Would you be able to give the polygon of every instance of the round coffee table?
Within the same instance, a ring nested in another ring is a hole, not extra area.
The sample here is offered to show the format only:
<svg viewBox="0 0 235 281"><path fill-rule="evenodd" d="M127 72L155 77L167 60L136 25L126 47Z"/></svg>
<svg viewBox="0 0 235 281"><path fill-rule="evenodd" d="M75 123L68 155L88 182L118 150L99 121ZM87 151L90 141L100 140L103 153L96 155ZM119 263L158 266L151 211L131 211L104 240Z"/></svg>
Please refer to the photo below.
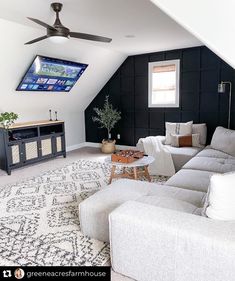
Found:
<svg viewBox="0 0 235 281"><path fill-rule="evenodd" d="M111 157L106 157L105 162L110 164L112 165L111 174L109 182L110 185L114 178L128 178L137 180L140 176L144 176L149 180L147 181L151 182L151 179L149 174L148 167L148 166L155 161L154 157L150 156L144 156L144 157L131 163L125 163L113 162L111 161ZM122 172L120 173L116 173L116 170L117 166L121 167ZM126 170L129 168L130 172Z"/></svg>

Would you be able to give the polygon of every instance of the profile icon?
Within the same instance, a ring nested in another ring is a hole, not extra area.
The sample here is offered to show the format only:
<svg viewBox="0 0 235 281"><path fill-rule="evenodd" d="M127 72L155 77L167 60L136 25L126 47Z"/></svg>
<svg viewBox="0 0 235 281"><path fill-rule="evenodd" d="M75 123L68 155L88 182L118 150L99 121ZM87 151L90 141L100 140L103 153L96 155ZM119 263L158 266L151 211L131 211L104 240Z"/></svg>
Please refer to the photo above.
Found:
<svg viewBox="0 0 235 281"><path fill-rule="evenodd" d="M25 273L23 269L19 268L18 268L14 271L14 275L16 279L22 279L24 277Z"/></svg>

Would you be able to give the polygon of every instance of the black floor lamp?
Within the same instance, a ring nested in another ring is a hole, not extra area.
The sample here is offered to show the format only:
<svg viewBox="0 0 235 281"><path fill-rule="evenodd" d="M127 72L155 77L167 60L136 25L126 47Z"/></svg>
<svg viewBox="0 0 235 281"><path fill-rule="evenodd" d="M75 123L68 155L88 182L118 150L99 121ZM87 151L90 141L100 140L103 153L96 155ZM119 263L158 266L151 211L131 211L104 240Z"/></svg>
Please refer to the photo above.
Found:
<svg viewBox="0 0 235 281"><path fill-rule="evenodd" d="M232 83L229 81L221 81L219 85L218 83L218 93L226 93L226 85L229 85L229 104L228 119L228 128L230 129L231 113L231 109L232 95L231 97L232 91Z"/></svg>

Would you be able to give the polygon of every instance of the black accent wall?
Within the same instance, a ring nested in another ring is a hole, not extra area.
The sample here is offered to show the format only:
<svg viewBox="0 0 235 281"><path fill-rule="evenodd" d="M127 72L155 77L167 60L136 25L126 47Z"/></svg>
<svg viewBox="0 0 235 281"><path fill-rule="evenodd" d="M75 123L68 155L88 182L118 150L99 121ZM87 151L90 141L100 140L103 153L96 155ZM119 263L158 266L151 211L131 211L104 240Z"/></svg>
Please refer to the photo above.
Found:
<svg viewBox="0 0 235 281"><path fill-rule="evenodd" d="M121 134L121 138L117 143L125 145L135 145L140 137L152 135L165 135L165 122L184 122L192 120L196 123L207 122L208 130L208 144L217 125L227 127L228 109L228 87L226 95L217 93L217 89L219 81L230 81L234 84L231 123L231 128L235 129L235 82L235 70L223 61L206 47L198 47L168 51L132 56L128 57L125 61L97 95L87 108L85 112L86 134L86 141L91 142L99 142L107 136L103 129L99 129L97 123L93 123L92 118L94 114L93 107L102 107L104 102L105 96L109 95L111 101L114 107L119 109L122 113L122 119L112 132L112 138L117 139L117 134ZM148 108L148 62L170 60L173 59L180 59L180 108Z"/></svg>

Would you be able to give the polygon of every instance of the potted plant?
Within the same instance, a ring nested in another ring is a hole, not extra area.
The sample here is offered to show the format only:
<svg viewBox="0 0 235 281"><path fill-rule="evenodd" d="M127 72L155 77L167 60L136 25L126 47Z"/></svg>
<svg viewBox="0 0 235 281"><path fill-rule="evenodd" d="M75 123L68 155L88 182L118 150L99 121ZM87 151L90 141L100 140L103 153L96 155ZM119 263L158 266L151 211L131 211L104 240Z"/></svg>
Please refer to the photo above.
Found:
<svg viewBox="0 0 235 281"><path fill-rule="evenodd" d="M8 129L13 123L14 125L15 120L19 119L18 118L18 115L16 113L12 112L5 112L0 114L0 124L6 129Z"/></svg>
<svg viewBox="0 0 235 281"><path fill-rule="evenodd" d="M97 108L93 108L97 116L93 116L92 119L94 122L98 122L100 124L100 128L105 128L107 131L107 139L103 139L101 149L103 153L113 153L115 150L115 146L116 140L111 140L111 136L110 132L114 127L117 122L121 119L121 112L120 112L115 109L113 109L112 104L109 103L109 96L106 96L104 106L102 109Z"/></svg>

